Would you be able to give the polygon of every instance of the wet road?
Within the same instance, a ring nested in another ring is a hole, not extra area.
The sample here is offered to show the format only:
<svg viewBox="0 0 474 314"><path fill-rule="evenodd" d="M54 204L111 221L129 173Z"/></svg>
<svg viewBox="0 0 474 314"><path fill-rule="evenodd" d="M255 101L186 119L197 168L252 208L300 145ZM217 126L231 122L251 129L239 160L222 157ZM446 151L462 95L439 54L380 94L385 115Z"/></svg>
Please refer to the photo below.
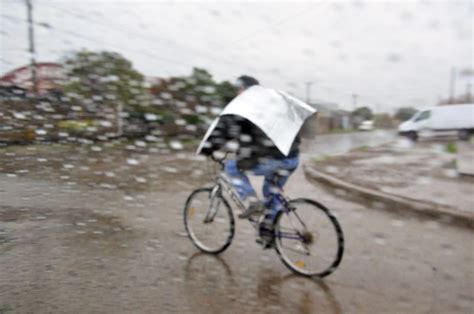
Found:
<svg viewBox="0 0 474 314"><path fill-rule="evenodd" d="M371 132L361 132L337 134L319 135L312 139L307 139L303 141L301 156L303 160L316 157L317 156L342 154L351 150L366 146L368 147L375 146L394 140L396 137L396 131L380 130L376 130Z"/></svg>
<svg viewBox="0 0 474 314"><path fill-rule="evenodd" d="M229 249L217 257L198 253L184 233L181 209L190 190L208 181L205 163L188 153L170 154L164 149L144 149L142 143L122 148L90 148L78 152L76 148L18 149L1 151L0 196L0 313L158 313L471 313L474 305L473 232L440 222L393 214L373 208L369 209L342 200L307 183L300 169L290 179L287 186L287 195L316 198L332 209L340 221L346 237L346 252L339 269L324 281L311 280L292 275L279 260L275 252L261 249L256 243L253 229L243 221L237 221L237 233ZM340 153L355 146L373 145L391 139L392 134L356 133L344 135L327 135L303 144L303 158L307 159L316 154Z"/></svg>

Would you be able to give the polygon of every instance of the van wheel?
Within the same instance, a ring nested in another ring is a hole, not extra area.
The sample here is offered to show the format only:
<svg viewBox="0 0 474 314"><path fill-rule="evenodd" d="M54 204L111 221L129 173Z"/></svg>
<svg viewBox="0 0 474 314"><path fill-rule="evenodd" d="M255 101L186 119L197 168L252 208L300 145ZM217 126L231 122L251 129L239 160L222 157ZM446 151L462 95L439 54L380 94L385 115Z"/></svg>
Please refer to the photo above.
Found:
<svg viewBox="0 0 474 314"><path fill-rule="evenodd" d="M459 140L466 141L470 139L471 132L469 130L463 129L464 130L459 130L458 132L458 136Z"/></svg>
<svg viewBox="0 0 474 314"><path fill-rule="evenodd" d="M411 131L413 132L408 132L407 135L407 137L411 140L415 142L418 140L418 136L417 132Z"/></svg>

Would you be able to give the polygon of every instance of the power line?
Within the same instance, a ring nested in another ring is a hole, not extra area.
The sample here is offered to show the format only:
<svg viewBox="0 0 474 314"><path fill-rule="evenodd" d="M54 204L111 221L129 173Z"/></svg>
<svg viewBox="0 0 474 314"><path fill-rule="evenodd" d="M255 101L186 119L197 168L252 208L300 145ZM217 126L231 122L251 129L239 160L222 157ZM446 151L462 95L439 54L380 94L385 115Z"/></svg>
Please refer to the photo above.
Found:
<svg viewBox="0 0 474 314"><path fill-rule="evenodd" d="M2 58L0 58L0 62L2 62L2 63L11 65L13 63L9 61Z"/></svg>
<svg viewBox="0 0 474 314"><path fill-rule="evenodd" d="M147 36L142 34L141 31L132 32L128 29L126 29L120 26L115 26L108 24L104 23L103 21L91 18L88 16L53 6L49 5L45 5L68 15L74 16L80 19L87 20L97 25L116 31L127 34L146 41L147 42L154 44L158 41L164 42L169 44L170 43L174 45L178 48L182 49L182 52L190 54L197 54L203 57L212 61L218 61L218 62L236 65L242 67L246 67L240 63L218 57L207 51L198 50L194 48L185 47L179 44L175 41L160 37L154 36Z"/></svg>
<svg viewBox="0 0 474 314"><path fill-rule="evenodd" d="M233 65L241 68L250 70L251 72L255 70L253 67L245 63L228 60L214 55L208 51L199 50L181 45L175 41L160 37L154 36L147 36L142 34L141 31L133 32L120 26L115 26L104 23L105 17L102 17L102 20L96 19L82 13L72 12L72 11L48 4L46 6L59 11L65 14L74 16L80 19L86 20L106 28L116 31L120 30L123 33L129 34L129 35L140 38L146 41L154 44L158 41L171 43L185 53L190 53L193 55L199 55L199 56L214 62L218 61L222 65L226 64L226 66ZM320 7L326 3L320 3L312 8L308 8L297 13L286 17L271 26L280 26L289 22L293 21L297 18L310 12ZM257 35L254 31L252 34ZM113 24L117 25L114 21ZM250 36L246 36L247 39Z"/></svg>
<svg viewBox="0 0 474 314"><path fill-rule="evenodd" d="M128 47L125 49L121 46L117 44L108 42L101 40L91 38L77 32L58 28L46 23L39 22L35 22L34 24L43 26L47 25L47 28L53 31L57 31L65 34L80 38L84 40L106 46L120 49L122 51L124 50L140 54L154 61L159 60L166 63L177 65L184 67L188 69L195 67L194 64L187 63L180 61L162 57L156 55L156 53L147 52L142 49L135 49ZM25 22L25 19L9 16L7 17L13 20ZM6 17L3 13L2 15ZM21 52L26 52L25 50Z"/></svg>
<svg viewBox="0 0 474 314"><path fill-rule="evenodd" d="M4 14L0 14L0 16L11 20L13 21L28 22L28 19L21 18ZM33 24L36 25L41 26L45 28L51 28L51 26L47 23L43 22L39 22L33 21Z"/></svg>
<svg viewBox="0 0 474 314"><path fill-rule="evenodd" d="M61 12L69 15L74 16L80 19L87 20L97 25L111 29L115 31L120 30L121 33L125 33L144 39L148 42L156 43L156 41L169 42L173 43L176 47L181 48L184 53L190 51L193 53L212 61L217 61L221 63L225 63L229 65L236 65L242 68L249 68L250 70L254 70L246 64L217 57L208 51L197 50L193 48L185 47L178 44L174 41L160 37L152 36L146 36L140 32L134 32L130 33L129 29L125 29L122 27L114 27L109 24L105 24L102 20L95 19L83 13L72 12L72 11L48 4L44 6L52 8ZM311 8L303 10L296 14L294 14L278 22L274 26L278 26L293 20L296 18L316 9L316 7ZM320 3L319 6L320 6L324 3Z"/></svg>
<svg viewBox="0 0 474 314"><path fill-rule="evenodd" d="M178 65L184 67L188 69L193 67L193 65L183 63L182 61L179 61L162 57L156 55L146 51L134 49L129 47L125 49L117 44L112 43L101 40L91 38L83 35L77 32L73 31L66 30L51 26L50 28L52 31L59 32L79 38L89 42L95 43L103 46L104 45L109 47L118 48L122 51L124 50L127 51L127 50L134 53L137 53L152 59L152 62L158 60L170 64ZM15 49L10 50L25 53L29 51L26 47L24 50L20 49Z"/></svg>
<svg viewBox="0 0 474 314"><path fill-rule="evenodd" d="M45 5L68 15L73 16L80 19L87 20L93 23L114 31L121 31L121 33L125 33L133 36L138 37L147 42L155 44L157 40L164 42L171 42L177 47L182 49L181 51L185 53L191 52L200 55L200 56L212 61L218 61L222 65L226 64L226 66L232 65L237 66L241 68L247 68L253 71L254 69L246 64L245 65L239 62L231 61L217 57L213 55L208 52L205 52L191 48L182 46L173 41L159 37L153 36L145 36L138 32L130 32L129 29L124 29L121 27L115 27L111 25L107 24L100 20L93 19L86 15L49 5ZM227 71L224 76L228 76ZM157 57L154 54L153 58ZM193 68L195 65L192 65Z"/></svg>
<svg viewBox="0 0 474 314"><path fill-rule="evenodd" d="M125 50L140 54L149 58L160 60L164 62L170 63L188 68L193 66L180 61L161 57L155 55L142 49L135 49L128 47ZM75 36L87 41L107 46L117 48L124 50L123 47L117 44L111 43L101 40L93 39L76 32L55 28L52 29L58 31Z"/></svg>
<svg viewBox="0 0 474 314"><path fill-rule="evenodd" d="M275 24L272 26L280 26L289 22L293 21L297 18L307 14L315 10L315 9L319 9L325 2L320 2L322 3L318 3L318 5L313 7L314 8L308 8L304 10L300 11L296 14L289 16L286 17ZM227 46L232 45L242 41L243 40L247 40L258 35L258 31L254 31L244 36L239 36L238 39L233 40L225 45Z"/></svg>
<svg viewBox="0 0 474 314"><path fill-rule="evenodd" d="M76 32L58 28L46 23L42 22L34 22L34 24L43 26L48 28L54 31L57 31L81 38L84 40L100 44L104 44L107 46L118 48L122 50L124 48L116 44L106 42L102 40L93 39ZM139 50L128 48L127 49L141 54L150 58L157 59L179 65L188 67L193 65L187 65L181 61L174 60L162 57L158 57L154 54L147 52L143 52L143 50ZM2 16L6 17L13 20L22 21L27 21L27 20L20 18L6 15L2 13Z"/></svg>

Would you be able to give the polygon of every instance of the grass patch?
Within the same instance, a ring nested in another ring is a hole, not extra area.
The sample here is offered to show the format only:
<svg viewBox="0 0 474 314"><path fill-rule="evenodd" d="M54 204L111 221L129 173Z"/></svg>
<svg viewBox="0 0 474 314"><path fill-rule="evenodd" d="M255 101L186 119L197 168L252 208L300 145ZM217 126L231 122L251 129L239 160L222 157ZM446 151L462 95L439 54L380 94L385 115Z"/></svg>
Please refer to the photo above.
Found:
<svg viewBox="0 0 474 314"><path fill-rule="evenodd" d="M451 142L447 144L446 143L445 150L445 151L452 154L456 154L457 152L457 148L456 143L452 142Z"/></svg>
<svg viewBox="0 0 474 314"><path fill-rule="evenodd" d="M320 155L322 156L318 156L312 159L313 161L313 162L317 163L327 161L333 159L333 156L325 155Z"/></svg>
<svg viewBox="0 0 474 314"><path fill-rule="evenodd" d="M87 130L87 128L95 126L97 123L93 120L62 120L64 121L59 121L57 125L61 129L69 131L74 131L78 132Z"/></svg>
<svg viewBox="0 0 474 314"><path fill-rule="evenodd" d="M366 146L362 146L351 150L350 152L365 152L369 150L370 148L371 147L364 145Z"/></svg>

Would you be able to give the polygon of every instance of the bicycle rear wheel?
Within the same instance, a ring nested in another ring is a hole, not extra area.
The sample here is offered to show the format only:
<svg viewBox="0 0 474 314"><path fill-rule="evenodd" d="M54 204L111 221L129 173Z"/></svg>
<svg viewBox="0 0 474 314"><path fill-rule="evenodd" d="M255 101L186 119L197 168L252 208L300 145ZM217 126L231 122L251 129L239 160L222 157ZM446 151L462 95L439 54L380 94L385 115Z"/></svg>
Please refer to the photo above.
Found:
<svg viewBox="0 0 474 314"><path fill-rule="evenodd" d="M301 275L312 277L313 276L324 277L332 273L340 263L343 255L344 247L344 239L342 230L336 218L332 215L328 209L318 202L306 199L298 199L290 201L290 206L291 210L287 213L282 211L277 216L275 220L275 246L276 250L284 264L293 271Z"/></svg>
<svg viewBox="0 0 474 314"><path fill-rule="evenodd" d="M226 200L222 197L217 195L211 199L212 188L203 188L193 191L187 200L184 209L184 223L187 234L195 246L202 251L208 253L217 254L225 250L230 244L234 236L235 224L231 208Z"/></svg>

